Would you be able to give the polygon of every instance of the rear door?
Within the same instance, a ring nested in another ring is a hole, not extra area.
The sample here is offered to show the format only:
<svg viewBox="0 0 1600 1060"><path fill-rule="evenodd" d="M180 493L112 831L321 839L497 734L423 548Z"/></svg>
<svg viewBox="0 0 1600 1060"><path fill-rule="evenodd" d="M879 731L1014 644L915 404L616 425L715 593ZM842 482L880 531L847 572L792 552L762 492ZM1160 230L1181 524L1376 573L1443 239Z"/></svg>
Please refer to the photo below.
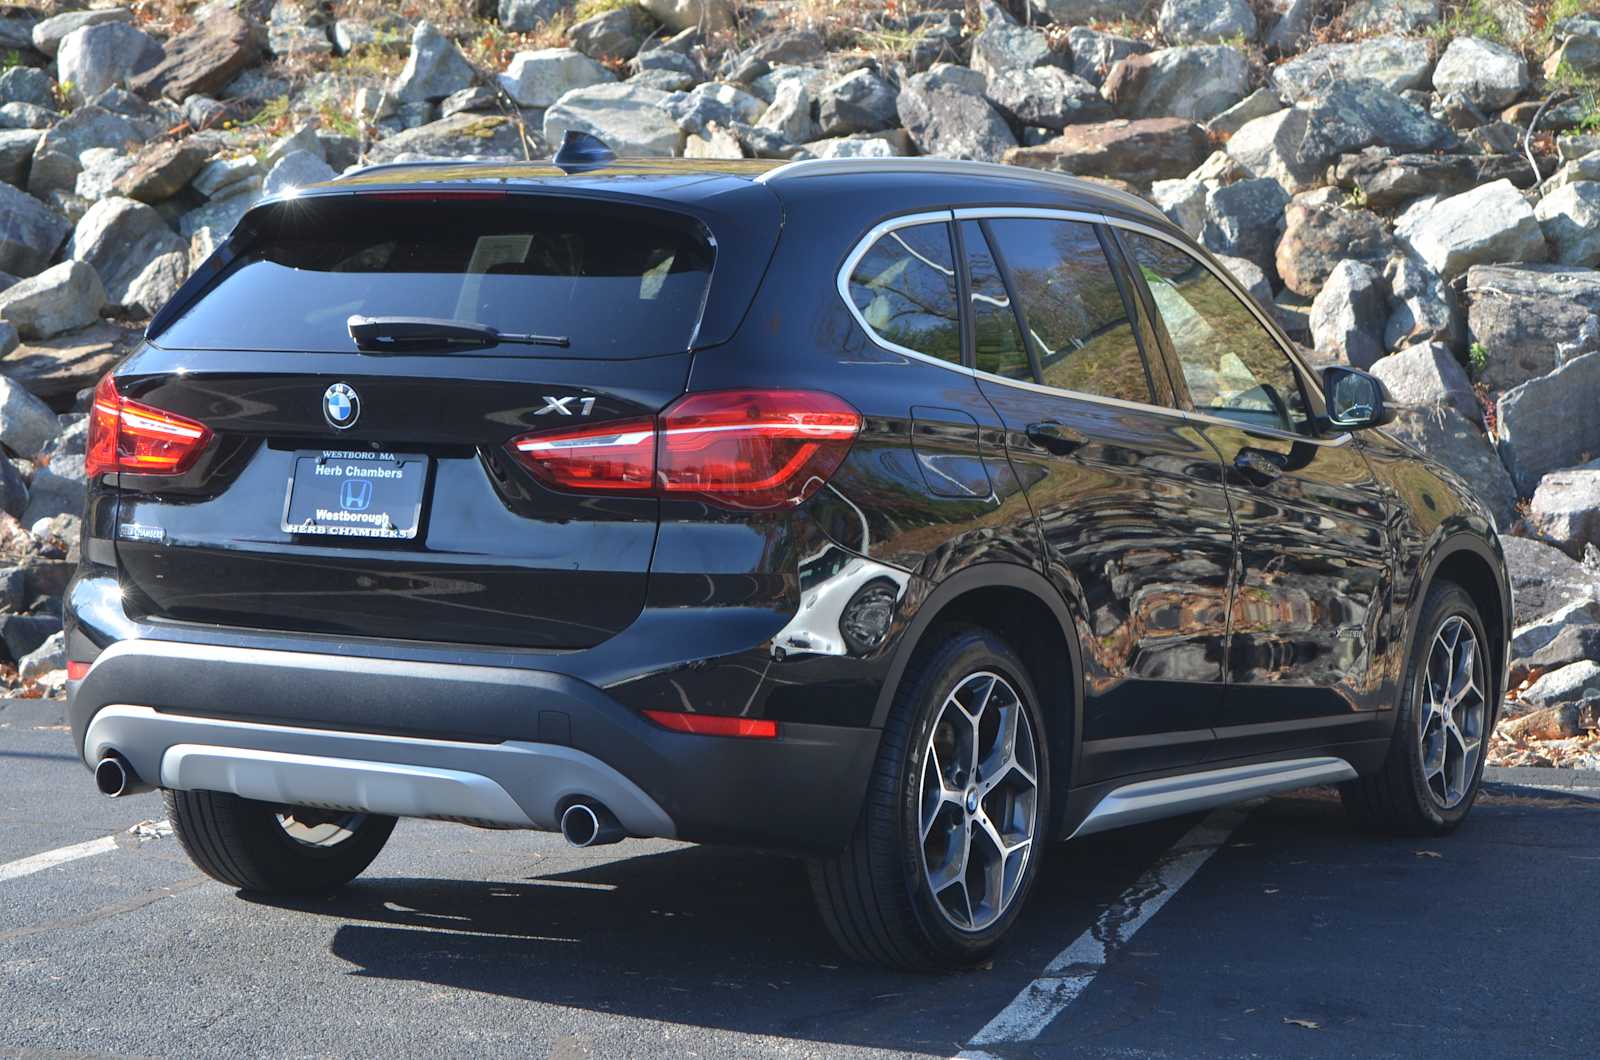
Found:
<svg viewBox="0 0 1600 1060"><path fill-rule="evenodd" d="M1151 234L1124 230L1119 234L1138 270L1161 333L1171 351L1174 380L1195 422L1222 457L1238 530L1239 564L1231 605L1228 689L1218 727L1218 755L1267 752L1350 738L1340 729L1364 726L1382 678L1374 665L1373 646L1382 608L1389 597L1389 539L1382 492L1349 433L1319 433L1306 380L1283 346L1234 290L1184 247Z"/></svg>
<svg viewBox="0 0 1600 1060"><path fill-rule="evenodd" d="M561 430L615 423L624 448L628 428L682 394L713 265L713 240L693 218L641 207L558 198L461 195L345 196L279 204L235 234L229 260L205 292L156 333L116 376L122 396L202 423L213 435L195 466L177 477L122 473L116 548L130 610L144 617L264 628L545 648L582 648L599 642L630 623L642 606L657 524L656 500L550 481L510 443L532 431L559 441ZM441 319L559 340L560 345L502 341L453 344L427 337L383 352L359 352L348 324L354 316Z"/></svg>
<svg viewBox="0 0 1600 1060"><path fill-rule="evenodd" d="M1224 680L1227 588L1235 547L1217 454L1173 407L1165 378L1148 371L1131 291L1106 258L1096 217L958 210L980 386L1005 422L1010 453L1037 516L1053 577L1078 599L1085 690L1080 783L1198 761L1209 747Z"/></svg>

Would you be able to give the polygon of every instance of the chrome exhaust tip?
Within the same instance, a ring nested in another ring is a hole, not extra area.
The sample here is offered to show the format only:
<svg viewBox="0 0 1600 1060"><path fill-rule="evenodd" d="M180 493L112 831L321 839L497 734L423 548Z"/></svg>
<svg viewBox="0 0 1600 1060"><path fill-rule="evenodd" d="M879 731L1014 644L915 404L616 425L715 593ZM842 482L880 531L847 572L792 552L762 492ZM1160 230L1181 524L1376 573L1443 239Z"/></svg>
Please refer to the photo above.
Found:
<svg viewBox="0 0 1600 1060"><path fill-rule="evenodd" d="M626 836L622 827L608 809L597 803L575 802L564 811L560 820L561 833L571 847L580 848L617 843Z"/></svg>
<svg viewBox="0 0 1600 1060"><path fill-rule="evenodd" d="M97 789L108 798L117 798L128 794L136 788L139 782L131 766L118 753L110 752L95 765L94 776Z"/></svg>

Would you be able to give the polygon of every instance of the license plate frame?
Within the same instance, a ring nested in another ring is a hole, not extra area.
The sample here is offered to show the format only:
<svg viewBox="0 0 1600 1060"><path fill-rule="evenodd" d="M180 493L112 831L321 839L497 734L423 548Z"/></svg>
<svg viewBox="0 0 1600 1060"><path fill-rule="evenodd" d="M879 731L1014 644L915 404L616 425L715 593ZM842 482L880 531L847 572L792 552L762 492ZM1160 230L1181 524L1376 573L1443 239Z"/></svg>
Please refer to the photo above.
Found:
<svg viewBox="0 0 1600 1060"><path fill-rule="evenodd" d="M292 534L410 541L417 537L423 513L430 458L423 454L349 450L297 450L294 454L282 513L281 530Z"/></svg>

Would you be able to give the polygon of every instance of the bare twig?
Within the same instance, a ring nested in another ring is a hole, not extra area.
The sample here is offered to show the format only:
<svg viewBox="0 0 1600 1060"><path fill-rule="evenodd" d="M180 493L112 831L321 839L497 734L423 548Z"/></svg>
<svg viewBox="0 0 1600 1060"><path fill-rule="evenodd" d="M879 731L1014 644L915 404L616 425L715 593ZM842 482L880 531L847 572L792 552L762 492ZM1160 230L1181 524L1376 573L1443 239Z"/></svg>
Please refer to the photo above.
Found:
<svg viewBox="0 0 1600 1060"><path fill-rule="evenodd" d="M1536 111L1523 138L1523 151L1532 169L1534 179L1533 188L1539 188L1544 179L1532 150L1532 139L1540 120L1548 107L1558 100L1564 101L1572 95L1571 91L1559 90L1546 98Z"/></svg>

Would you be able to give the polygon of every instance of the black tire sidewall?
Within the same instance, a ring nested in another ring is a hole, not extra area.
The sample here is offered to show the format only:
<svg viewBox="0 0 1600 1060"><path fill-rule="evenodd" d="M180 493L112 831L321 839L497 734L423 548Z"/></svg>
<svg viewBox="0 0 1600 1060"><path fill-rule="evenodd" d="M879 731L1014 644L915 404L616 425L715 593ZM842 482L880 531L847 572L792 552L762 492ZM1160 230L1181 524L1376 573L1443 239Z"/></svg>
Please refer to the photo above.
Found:
<svg viewBox="0 0 1600 1060"><path fill-rule="evenodd" d="M916 714L902 759L897 820L902 875L908 886L911 910L930 948L943 961L966 965L983 959L998 945L1024 907L1039 870L1050 808L1050 744L1036 691L1021 660L1004 640L986 631L973 629L956 632L945 641L916 682L913 705ZM1032 726L1038 762L1035 834L1021 883L1008 909L990 926L979 932L962 931L946 920L928 886L923 869L919 827L922 770L929 738L946 698L967 676L986 671L999 673L1016 689Z"/></svg>
<svg viewBox="0 0 1600 1060"><path fill-rule="evenodd" d="M1409 782L1406 786L1421 817L1434 832L1448 832L1459 826L1471 810L1479 790L1487 757L1490 734L1498 712L1494 703L1492 687L1484 692L1486 713L1480 753L1465 796L1456 806L1446 809L1437 803L1423 774L1420 753L1420 736L1417 726L1428 659L1436 635L1446 620L1458 616L1466 620L1476 637L1480 653L1486 651L1490 642L1472 599L1464 590L1449 584L1430 594L1418 625L1396 722L1395 751L1403 756ZM1483 658L1487 685L1495 686L1493 659Z"/></svg>

